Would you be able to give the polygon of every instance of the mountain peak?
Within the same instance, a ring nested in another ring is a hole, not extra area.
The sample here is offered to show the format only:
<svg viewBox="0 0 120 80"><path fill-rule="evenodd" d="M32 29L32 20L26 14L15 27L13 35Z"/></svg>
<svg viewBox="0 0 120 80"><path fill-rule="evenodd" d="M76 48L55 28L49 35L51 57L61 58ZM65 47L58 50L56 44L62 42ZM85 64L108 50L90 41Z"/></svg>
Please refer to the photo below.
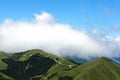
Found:
<svg viewBox="0 0 120 80"><path fill-rule="evenodd" d="M101 57L97 60L102 61L109 61L111 60L106 57Z"/></svg>

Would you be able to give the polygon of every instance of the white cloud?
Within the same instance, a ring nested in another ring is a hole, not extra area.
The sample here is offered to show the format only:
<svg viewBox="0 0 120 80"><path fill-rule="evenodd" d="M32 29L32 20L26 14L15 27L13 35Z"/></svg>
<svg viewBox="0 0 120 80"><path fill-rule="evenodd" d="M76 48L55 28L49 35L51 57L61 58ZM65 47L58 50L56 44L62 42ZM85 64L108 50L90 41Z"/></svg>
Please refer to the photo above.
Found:
<svg viewBox="0 0 120 80"><path fill-rule="evenodd" d="M54 22L54 19L52 15L45 12L41 12L43 13L41 15L37 14L34 14L36 22L43 23L41 24L48 22L46 23L50 22Z"/></svg>
<svg viewBox="0 0 120 80"><path fill-rule="evenodd" d="M45 12L40 13L42 14L35 14L35 17L33 21L31 22L27 21L23 21L19 20L20 21L14 21L10 19L6 19L0 26L0 50L8 52L15 52L24 51L30 49L41 49L46 51L50 53L56 54L61 56L65 55L70 56L76 56L86 58L90 56L106 56L110 57L114 56L118 56L118 52L114 53L116 47L112 46L108 46L108 45L117 44L117 45L119 44L114 41L115 43L108 41L106 40L108 39L103 39L97 40L97 37L96 39L91 37L84 32L79 30L73 29L72 26L68 25L69 24L64 24L56 22L55 21L54 17L50 14ZM93 32L98 34L98 33L95 29Z"/></svg>

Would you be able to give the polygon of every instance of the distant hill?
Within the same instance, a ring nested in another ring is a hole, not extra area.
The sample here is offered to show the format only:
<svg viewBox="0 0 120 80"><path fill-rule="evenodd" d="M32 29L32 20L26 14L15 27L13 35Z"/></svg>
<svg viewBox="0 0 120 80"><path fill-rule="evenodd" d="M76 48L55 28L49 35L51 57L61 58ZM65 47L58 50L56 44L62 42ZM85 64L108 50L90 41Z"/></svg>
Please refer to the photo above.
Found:
<svg viewBox="0 0 120 80"><path fill-rule="evenodd" d="M3 52L0 53L0 80L120 80L120 67L112 61L104 57L102 57L98 59L91 62L88 62L83 64L77 63L68 59L56 56L57 55L53 55L38 49L32 49L34 50L30 50L23 52L16 53L12 55L9 55Z"/></svg>

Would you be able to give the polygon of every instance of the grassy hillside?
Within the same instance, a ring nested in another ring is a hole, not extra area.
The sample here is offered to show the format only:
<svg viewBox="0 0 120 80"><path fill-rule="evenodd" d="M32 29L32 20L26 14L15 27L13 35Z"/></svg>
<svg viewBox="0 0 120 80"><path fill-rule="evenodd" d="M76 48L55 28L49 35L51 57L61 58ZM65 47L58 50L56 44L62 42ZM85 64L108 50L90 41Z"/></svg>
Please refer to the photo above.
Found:
<svg viewBox="0 0 120 80"><path fill-rule="evenodd" d="M10 57L6 54L5 53L1 53L1 55L0 59L2 60L0 65L2 70L0 70L0 80L5 80L5 79L1 79L2 78L10 77L16 80L120 80L120 67L114 63L110 60L104 57L100 58L97 60L83 64L78 64L74 62L67 59L50 54L41 50L35 49L34 50L30 50L23 52L14 54L11 59L11 57ZM5 65L7 65L7 69L6 67ZM8 79L6 79L6 80L10 80Z"/></svg>
<svg viewBox="0 0 120 80"><path fill-rule="evenodd" d="M80 79L85 80L120 80L120 67L113 63L109 60L103 57L101 58L96 61L90 63L84 64L80 66L77 68L76 67L76 71L78 69L82 69L79 74L79 75L76 76L75 79L76 80Z"/></svg>
<svg viewBox="0 0 120 80"><path fill-rule="evenodd" d="M70 61L64 58L58 57L54 55L50 54L47 53L41 50L35 49L34 50L30 50L20 53L17 54L17 53L13 55L13 58L10 58L12 57L3 60L8 66L6 70L2 70L1 72L8 75L13 78L17 80L27 80L31 78L33 76L39 75L43 75L47 74L48 70L52 68L52 71L51 72L56 69L57 69L56 72L58 69L62 70L60 69L63 68L64 70L64 67L63 66L59 67L60 65L63 65L67 67L69 67L66 65L71 64L71 65L74 64ZM58 66L58 67L56 67L54 66Z"/></svg>
<svg viewBox="0 0 120 80"><path fill-rule="evenodd" d="M72 62L67 59L60 57L57 56L46 52L42 50L36 49L32 49L34 50L29 50L18 54L22 54L18 56L21 56L19 57L18 58L19 61L23 61L27 60L32 56L36 54L42 55L42 56L51 58L52 59L56 59L66 64L72 64Z"/></svg>
<svg viewBox="0 0 120 80"><path fill-rule="evenodd" d="M65 71L59 71L56 75L49 79L52 80L59 80L60 78L64 78L63 80L67 77L68 77L75 80L120 80L120 67L113 63L109 60L105 58L103 58L103 57L95 61L88 63L80 65L78 65L75 67L69 70Z"/></svg>
<svg viewBox="0 0 120 80"><path fill-rule="evenodd" d="M0 73L0 80L15 80L9 77L4 74Z"/></svg>
<svg viewBox="0 0 120 80"><path fill-rule="evenodd" d="M4 59L9 57L9 55L7 53L3 52L0 51L0 70L5 69L7 68L7 64L2 61Z"/></svg>

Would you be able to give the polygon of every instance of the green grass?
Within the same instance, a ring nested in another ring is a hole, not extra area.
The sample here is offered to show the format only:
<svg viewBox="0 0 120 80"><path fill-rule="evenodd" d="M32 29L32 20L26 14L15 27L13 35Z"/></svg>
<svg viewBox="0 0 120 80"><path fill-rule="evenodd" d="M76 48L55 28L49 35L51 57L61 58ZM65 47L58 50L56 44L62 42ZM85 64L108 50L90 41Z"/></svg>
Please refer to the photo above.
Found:
<svg viewBox="0 0 120 80"><path fill-rule="evenodd" d="M57 59L61 62L65 64L74 64L72 62L67 59L60 57L57 56L46 52L42 50L36 49L32 49L34 50L30 50L23 52L22 53L21 58L20 56L18 60L21 61L23 61L28 60L31 56L36 54L36 53L41 55L45 57L50 57L52 59Z"/></svg>
<svg viewBox="0 0 120 80"><path fill-rule="evenodd" d="M50 80L58 80L59 78L60 77L69 76L74 78L74 80L120 80L120 67L113 63L109 60L105 58L101 58L99 59L96 61L95 61L81 65L79 65L76 67L68 71L58 71L57 75L51 78Z"/></svg>
<svg viewBox="0 0 120 80"><path fill-rule="evenodd" d="M22 77L24 77L21 75L24 75L29 74L29 79L32 80L120 80L120 66L114 63L110 60L104 57L102 57L97 60L83 64L78 64L71 61L67 59L60 57L57 56L52 54L48 54L48 53L41 50L35 49L31 50L30 50L13 55L13 58L11 58L12 60L10 61L13 61L7 64L15 64L14 65L9 65L9 68L10 69L6 69L7 66L8 65L1 61L3 60L1 59L10 58L8 57L10 56L3 52L0 52L0 69L5 69L9 71L9 74L12 71L16 73L17 73L15 76L14 76L11 78L15 77L16 80L17 78L17 76ZM43 71L41 70L45 70L44 74L39 73L38 71ZM4 77L9 77L1 73L0 75ZM28 73L26 71L30 72L29 71L29 70L32 71L32 75ZM73 65L75 66L70 67L67 65ZM21 70L17 70L19 69L16 67L18 66ZM10 68L11 66L15 68L13 69ZM56 59L59 62L55 62ZM48 69L47 66L50 65L50 66ZM36 74L36 75L33 75L33 72ZM34 72L36 70L37 68L37 72ZM45 66L40 66L43 65ZM11 59L7 59L9 60ZM53 61L53 65L52 63ZM46 67L46 71L45 69ZM28 80L28 78L26 79ZM4 78L3 80L5 80ZM0 79L1 80L3 79Z"/></svg>
<svg viewBox="0 0 120 80"><path fill-rule="evenodd" d="M48 53L38 49L32 49L34 50L30 50L23 52L23 56L22 54L20 58L19 56L19 61L24 61L28 59L33 55L37 53L38 53L43 56L54 58L57 58L57 56L50 54L48 54Z"/></svg>
<svg viewBox="0 0 120 80"><path fill-rule="evenodd" d="M2 61L4 59L9 57L9 55L7 53L3 52L0 51L0 70L2 70L7 68L7 64Z"/></svg>
<svg viewBox="0 0 120 80"><path fill-rule="evenodd" d="M0 73L0 80L15 80L9 77L4 74Z"/></svg>

